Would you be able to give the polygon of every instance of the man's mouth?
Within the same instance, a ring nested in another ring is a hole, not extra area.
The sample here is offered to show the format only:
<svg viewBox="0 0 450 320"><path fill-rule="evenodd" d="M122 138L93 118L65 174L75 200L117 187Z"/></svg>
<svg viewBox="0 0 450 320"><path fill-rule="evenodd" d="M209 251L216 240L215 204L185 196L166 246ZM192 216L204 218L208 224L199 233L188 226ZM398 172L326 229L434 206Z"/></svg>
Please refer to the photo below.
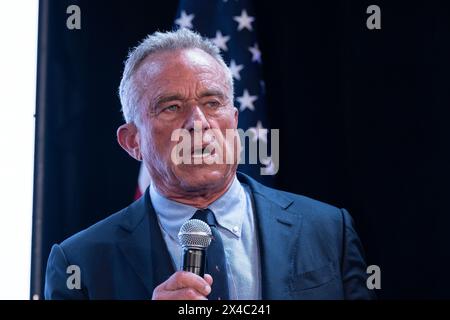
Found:
<svg viewBox="0 0 450 320"><path fill-rule="evenodd" d="M206 144L205 146L201 147L193 148L192 155L193 158L199 158L211 156L215 154L215 150L213 149L211 153L211 148L207 148Z"/></svg>

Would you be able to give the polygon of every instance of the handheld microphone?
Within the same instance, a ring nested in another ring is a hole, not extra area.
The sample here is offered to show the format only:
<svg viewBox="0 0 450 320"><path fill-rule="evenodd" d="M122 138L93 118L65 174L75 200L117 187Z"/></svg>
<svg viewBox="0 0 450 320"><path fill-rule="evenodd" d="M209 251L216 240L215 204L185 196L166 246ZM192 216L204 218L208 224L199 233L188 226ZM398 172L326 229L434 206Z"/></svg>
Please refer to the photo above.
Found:
<svg viewBox="0 0 450 320"><path fill-rule="evenodd" d="M181 245L183 249L182 262L182 270L191 272L203 277L205 272L206 254L206 250L211 242L212 233L209 224L197 219L192 219L185 222L181 227L178 236Z"/></svg>

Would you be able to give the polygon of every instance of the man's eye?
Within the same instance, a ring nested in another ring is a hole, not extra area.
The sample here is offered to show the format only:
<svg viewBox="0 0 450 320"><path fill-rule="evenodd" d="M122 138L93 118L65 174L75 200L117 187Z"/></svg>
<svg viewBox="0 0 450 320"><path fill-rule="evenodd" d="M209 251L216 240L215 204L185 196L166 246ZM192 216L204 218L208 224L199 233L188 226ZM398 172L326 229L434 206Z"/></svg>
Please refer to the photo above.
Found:
<svg viewBox="0 0 450 320"><path fill-rule="evenodd" d="M216 101L210 101L206 103L207 106L213 108L217 108L221 106L220 102Z"/></svg>
<svg viewBox="0 0 450 320"><path fill-rule="evenodd" d="M175 112L179 110L179 106L177 105L173 105L163 108L163 111Z"/></svg>

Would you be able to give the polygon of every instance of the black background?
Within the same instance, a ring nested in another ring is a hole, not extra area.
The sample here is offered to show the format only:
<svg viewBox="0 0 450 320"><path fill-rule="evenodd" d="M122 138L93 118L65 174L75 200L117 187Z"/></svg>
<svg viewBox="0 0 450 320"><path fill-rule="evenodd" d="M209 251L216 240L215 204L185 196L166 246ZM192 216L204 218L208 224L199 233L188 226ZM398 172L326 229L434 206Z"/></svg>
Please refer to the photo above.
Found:
<svg viewBox="0 0 450 320"><path fill-rule="evenodd" d="M445 1L312 1L255 1L268 102L272 127L280 129L280 169L276 179L276 188L306 195L350 210L365 248L368 264L380 265L382 274L379 298L450 298L448 273L450 269L448 191L450 168L449 114L450 100L450 4ZM43 179L42 203L35 200L32 294L41 291L46 262L51 245L128 205L133 199L139 166L117 144L114 133L122 121L117 90L126 53L150 32L172 29L178 1L40 0L40 17L37 120L46 125L38 127L37 147L42 146L42 168L35 173ZM366 8L373 3L381 7L382 30L368 30ZM66 8L73 3L81 7L81 30L68 30Z"/></svg>

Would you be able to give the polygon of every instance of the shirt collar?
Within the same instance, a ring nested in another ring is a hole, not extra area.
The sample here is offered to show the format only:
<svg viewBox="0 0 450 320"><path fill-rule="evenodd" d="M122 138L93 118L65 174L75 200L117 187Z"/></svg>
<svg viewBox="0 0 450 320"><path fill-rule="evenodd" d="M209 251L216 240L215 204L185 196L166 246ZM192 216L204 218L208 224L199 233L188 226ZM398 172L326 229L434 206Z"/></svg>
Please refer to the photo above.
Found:
<svg viewBox="0 0 450 320"><path fill-rule="evenodd" d="M240 239L244 215L244 211L246 207L245 202L246 201L245 192L236 175L232 184L226 192L219 198L207 207L213 211L218 224ZM159 219L160 224L163 230L170 236L177 241L179 230L184 222L191 218L198 209L194 207L171 200L161 195L156 189L152 183L149 189L152 204Z"/></svg>

